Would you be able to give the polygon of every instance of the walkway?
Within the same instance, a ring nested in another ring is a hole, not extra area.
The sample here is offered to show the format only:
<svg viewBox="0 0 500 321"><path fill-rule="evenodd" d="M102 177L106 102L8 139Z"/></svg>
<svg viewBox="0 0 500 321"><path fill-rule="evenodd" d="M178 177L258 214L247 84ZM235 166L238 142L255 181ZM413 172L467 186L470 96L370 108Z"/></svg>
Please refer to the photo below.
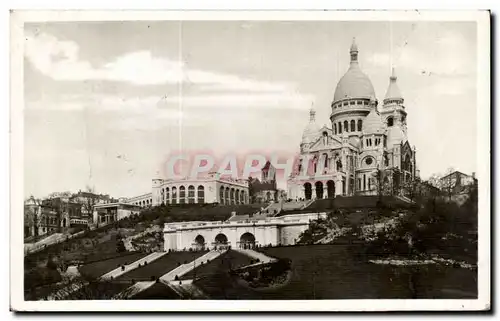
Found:
<svg viewBox="0 0 500 321"><path fill-rule="evenodd" d="M180 298L199 299L208 299L209 297L195 285L193 284L193 280L185 280L181 281L170 282L166 285L168 286L178 294Z"/></svg>
<svg viewBox="0 0 500 321"><path fill-rule="evenodd" d="M146 262L150 263L158 259L167 254L167 252L154 252L138 260L127 265L125 265L125 269L123 271L121 267L119 267L103 275L98 279L103 280L109 280L114 279L139 267L139 265L143 266Z"/></svg>
<svg viewBox="0 0 500 321"><path fill-rule="evenodd" d="M212 261L226 251L211 251L187 264L183 264L172 270L164 275L160 277L160 280L165 282L174 281L176 276L180 277L185 274L189 273L191 271L196 267L200 266L202 261L203 262L208 260Z"/></svg>
<svg viewBox="0 0 500 321"><path fill-rule="evenodd" d="M113 299L124 299L129 298L137 294L138 293L143 291L154 285L157 281L141 281L134 283L134 284L123 291L114 296Z"/></svg>
<svg viewBox="0 0 500 321"><path fill-rule="evenodd" d="M191 286L192 280L185 280L180 282L178 281L174 281L176 276L180 277L190 272L195 268L200 266L202 262L210 261L216 258L226 251L211 251L187 264L183 264L168 272L159 278L160 282L172 288L177 293L182 296L182 291L184 292L187 291L186 285L188 287L190 292L197 291L194 287L192 284ZM157 281L149 281L147 282L138 282L121 292L114 297L118 298L129 298L145 290L153 285ZM179 287L184 287L182 290ZM181 282L183 284L176 284ZM175 286L171 284L176 283Z"/></svg>
<svg viewBox="0 0 500 321"><path fill-rule="evenodd" d="M263 263L267 263L272 262L277 260L274 258L269 257L262 253L249 249L233 249L243 254L258 260Z"/></svg>

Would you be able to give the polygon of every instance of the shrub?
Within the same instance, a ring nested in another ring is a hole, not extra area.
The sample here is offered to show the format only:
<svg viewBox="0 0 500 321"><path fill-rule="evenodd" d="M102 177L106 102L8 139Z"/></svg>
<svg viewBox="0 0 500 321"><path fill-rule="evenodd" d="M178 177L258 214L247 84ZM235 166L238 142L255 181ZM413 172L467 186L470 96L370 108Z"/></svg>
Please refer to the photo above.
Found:
<svg viewBox="0 0 500 321"><path fill-rule="evenodd" d="M125 266L123 264L121 267L122 272L123 271L125 271Z"/></svg>
<svg viewBox="0 0 500 321"><path fill-rule="evenodd" d="M151 276L150 279L151 281L155 281L156 279L156 277L155 276Z"/></svg>

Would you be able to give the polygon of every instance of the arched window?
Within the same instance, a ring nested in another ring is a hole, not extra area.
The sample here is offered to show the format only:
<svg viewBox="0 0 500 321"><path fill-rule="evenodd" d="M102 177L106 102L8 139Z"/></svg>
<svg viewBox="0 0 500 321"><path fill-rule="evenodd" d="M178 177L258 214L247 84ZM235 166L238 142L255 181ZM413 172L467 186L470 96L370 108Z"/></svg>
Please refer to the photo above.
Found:
<svg viewBox="0 0 500 321"><path fill-rule="evenodd" d="M191 204L195 203L195 187L192 185L191 184L188 188L188 203Z"/></svg>
<svg viewBox="0 0 500 321"><path fill-rule="evenodd" d="M225 192L225 204L227 205L231 204L230 197L230 191L229 187L226 187Z"/></svg>
<svg viewBox="0 0 500 321"><path fill-rule="evenodd" d="M204 187L205 186L201 185L199 187L198 185L197 194L197 203L201 203L200 204L204 203Z"/></svg>
<svg viewBox="0 0 500 321"><path fill-rule="evenodd" d="M325 146L328 145L328 134L325 130L325 132L323 132L323 143Z"/></svg>
<svg viewBox="0 0 500 321"><path fill-rule="evenodd" d="M389 117L387 120L387 125L388 127L392 127L394 123L394 121L393 117Z"/></svg>
<svg viewBox="0 0 500 321"><path fill-rule="evenodd" d="M324 154L324 168L327 169L328 169L328 163L329 159L327 154Z"/></svg>
<svg viewBox="0 0 500 321"><path fill-rule="evenodd" d="M176 204L178 203L177 198L177 189L176 187L172 187L172 204Z"/></svg>
<svg viewBox="0 0 500 321"><path fill-rule="evenodd" d="M225 204L224 189L225 188L221 186L220 189L220 202L221 204Z"/></svg>
<svg viewBox="0 0 500 321"><path fill-rule="evenodd" d="M186 195L185 186L181 186L179 189L179 203L181 204L185 204L186 202Z"/></svg>
<svg viewBox="0 0 500 321"><path fill-rule="evenodd" d="M350 128L351 132L352 132L356 131L355 120L351 120L350 124L351 130Z"/></svg>
<svg viewBox="0 0 500 321"><path fill-rule="evenodd" d="M233 205L235 204L235 191L233 187L230 191L230 197L232 206Z"/></svg>
<svg viewBox="0 0 500 321"><path fill-rule="evenodd" d="M341 122L338 122L338 133L341 134L342 132L342 127Z"/></svg>
<svg viewBox="0 0 500 321"><path fill-rule="evenodd" d="M338 125L334 124L334 134L337 134L337 126Z"/></svg>
<svg viewBox="0 0 500 321"><path fill-rule="evenodd" d="M362 120L360 120L362 119L358 120L357 129L358 131L362 131Z"/></svg>
<svg viewBox="0 0 500 321"><path fill-rule="evenodd" d="M346 119L344 122L344 128L345 132L346 132L350 131L347 129L349 129L348 126L349 128L348 122Z"/></svg>

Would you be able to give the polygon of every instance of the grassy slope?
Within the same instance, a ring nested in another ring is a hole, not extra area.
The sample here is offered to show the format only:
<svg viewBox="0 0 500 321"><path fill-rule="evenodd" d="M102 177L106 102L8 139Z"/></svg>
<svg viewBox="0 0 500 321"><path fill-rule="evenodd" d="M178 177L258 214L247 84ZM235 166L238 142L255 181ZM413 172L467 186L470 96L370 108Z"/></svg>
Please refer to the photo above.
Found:
<svg viewBox="0 0 500 321"><path fill-rule="evenodd" d="M195 283L213 299L272 299L276 300L309 299L383 299L398 298L402 299L419 298L446 298L450 299L474 297L477 293L476 278L475 272L459 268L431 266L421 267L397 267L371 264L354 253L358 252L347 245L316 245L310 246L287 247L263 249L263 252L271 256L292 259L292 277L289 283L281 287L262 291L246 288L225 273L217 273L208 278L201 279Z"/></svg>
<svg viewBox="0 0 500 321"><path fill-rule="evenodd" d="M190 262L199 257L207 253L208 252L171 252L147 265L131 271L121 276L116 279L118 281L129 281L133 280L138 281L147 281L151 280L151 276L154 276L155 279L160 277L178 266L178 263L184 264L185 261Z"/></svg>
<svg viewBox="0 0 500 321"><path fill-rule="evenodd" d="M79 268L80 273L84 276L92 278L97 278L105 274L122 265L130 264L135 261L148 255L148 253L134 253L130 254L106 260L98 261L84 265Z"/></svg>
<svg viewBox="0 0 500 321"><path fill-rule="evenodd" d="M251 264L252 258L233 250L229 250L229 251L225 253L208 263L198 267L181 277L182 280L186 280L195 278L203 277L215 274L219 271L226 271L237 268L245 266Z"/></svg>
<svg viewBox="0 0 500 321"><path fill-rule="evenodd" d="M171 300L180 299L176 292L169 288L168 286L161 283L155 283L154 285L144 291L140 292L131 299L136 300Z"/></svg>

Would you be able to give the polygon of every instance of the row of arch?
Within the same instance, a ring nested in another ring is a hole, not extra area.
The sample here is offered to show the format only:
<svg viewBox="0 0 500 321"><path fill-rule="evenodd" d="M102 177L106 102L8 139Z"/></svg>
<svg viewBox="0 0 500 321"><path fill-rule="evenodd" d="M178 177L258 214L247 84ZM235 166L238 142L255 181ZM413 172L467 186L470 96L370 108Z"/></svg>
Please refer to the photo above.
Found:
<svg viewBox="0 0 500 321"><path fill-rule="evenodd" d="M189 185L186 190L186 187L182 185L177 188L176 186L163 188L160 191L160 199L162 204L184 204L205 203L205 188L202 184L196 187L193 185Z"/></svg>
<svg viewBox="0 0 500 321"><path fill-rule="evenodd" d="M219 190L219 200L220 204L229 205L245 204L248 203L248 197L247 193L243 190L227 187L229 186L221 186Z"/></svg>
<svg viewBox="0 0 500 321"><path fill-rule="evenodd" d="M362 131L362 129L363 123L361 119L358 119L357 122L354 119L349 121L345 120L342 124L342 122L335 123L333 124L334 130L334 134L342 134L343 130L345 132L349 132Z"/></svg>
<svg viewBox="0 0 500 321"><path fill-rule="evenodd" d="M318 181L314 184L315 188L316 198L319 199L323 199L325 195L325 193L324 188L326 184L326 194L327 198L334 198L335 196L335 184L332 180L328 180L325 185L320 181ZM308 182L307 182L302 186L304 187L305 199L308 200L312 199L312 184Z"/></svg>
<svg viewBox="0 0 500 321"><path fill-rule="evenodd" d="M363 122L362 119L358 119L357 121L353 119L349 120L345 120L344 122L338 122L333 124L334 134L342 134L342 132L349 132L362 131L363 126ZM387 122L386 122L388 127L392 127L394 124L394 118L391 116L387 118Z"/></svg>
<svg viewBox="0 0 500 321"><path fill-rule="evenodd" d="M148 199L140 201L139 201L132 203L135 205L143 207L150 206L152 205L152 199Z"/></svg>
<svg viewBox="0 0 500 321"><path fill-rule="evenodd" d="M237 246L244 249L251 249L255 247L257 243L255 236L251 232L246 232L241 235ZM211 245L216 248L221 248L226 247L230 245L228 238L224 233L218 233L215 237ZM194 240L193 247L198 250L204 250L208 246L204 237L199 233Z"/></svg>

